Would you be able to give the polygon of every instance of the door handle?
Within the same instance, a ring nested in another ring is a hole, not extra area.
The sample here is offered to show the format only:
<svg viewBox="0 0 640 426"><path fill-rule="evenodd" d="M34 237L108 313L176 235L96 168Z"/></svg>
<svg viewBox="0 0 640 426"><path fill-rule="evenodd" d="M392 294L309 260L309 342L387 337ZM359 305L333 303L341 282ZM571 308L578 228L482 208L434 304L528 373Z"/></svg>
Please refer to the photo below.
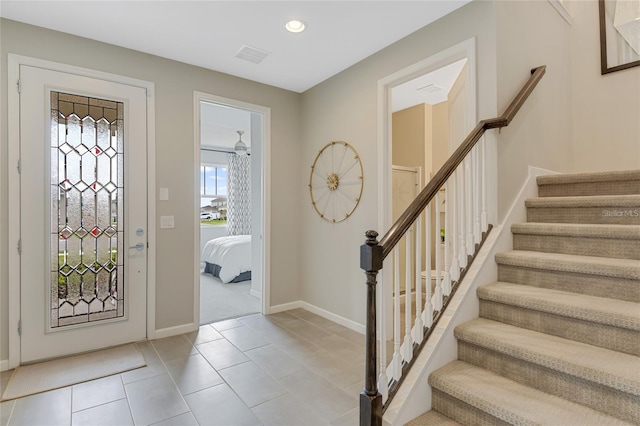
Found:
<svg viewBox="0 0 640 426"><path fill-rule="evenodd" d="M133 246L130 246L129 249L135 249L140 251L144 249L145 248L145 244L142 242L140 242Z"/></svg>

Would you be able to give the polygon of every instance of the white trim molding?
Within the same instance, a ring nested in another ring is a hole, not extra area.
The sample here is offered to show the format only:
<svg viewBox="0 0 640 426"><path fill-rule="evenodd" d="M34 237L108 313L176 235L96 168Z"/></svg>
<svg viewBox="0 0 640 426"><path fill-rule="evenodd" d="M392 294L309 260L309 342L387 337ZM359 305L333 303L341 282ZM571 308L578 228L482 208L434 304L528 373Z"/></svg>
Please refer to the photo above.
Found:
<svg viewBox="0 0 640 426"><path fill-rule="evenodd" d="M572 25L573 21L572 17L568 11L565 6L565 2L568 0L548 0L551 5L569 25Z"/></svg>
<svg viewBox="0 0 640 426"><path fill-rule="evenodd" d="M295 309L301 308L318 315L326 319L362 334L365 334L365 325L336 314L316 306L304 301L299 300L293 302L272 306L269 311L269 314L273 314Z"/></svg>
<svg viewBox="0 0 640 426"><path fill-rule="evenodd" d="M192 332L196 331L200 328L199 323L188 323L190 324L185 324L177 326L160 329L156 330L154 339L159 339L173 336ZM149 341L153 339L148 338Z"/></svg>
<svg viewBox="0 0 640 426"><path fill-rule="evenodd" d="M261 217L261 234L257 235L254 229L253 234L254 239L259 239L261 246L261 274L260 279L262 285L260 291L252 289L251 294L257 297L261 297L262 305L261 312L264 314L271 313L270 306L270 230L271 222L270 218L271 206L271 108L197 91L194 91L194 187L199 189L200 183L199 169L200 165L200 102L207 102L245 110L262 115L262 139L260 148L261 154ZM200 321L200 282L199 278L200 272L200 221L194 221L194 279L194 315L193 322L198 325ZM194 191L194 205L199 205L200 199L199 191Z"/></svg>

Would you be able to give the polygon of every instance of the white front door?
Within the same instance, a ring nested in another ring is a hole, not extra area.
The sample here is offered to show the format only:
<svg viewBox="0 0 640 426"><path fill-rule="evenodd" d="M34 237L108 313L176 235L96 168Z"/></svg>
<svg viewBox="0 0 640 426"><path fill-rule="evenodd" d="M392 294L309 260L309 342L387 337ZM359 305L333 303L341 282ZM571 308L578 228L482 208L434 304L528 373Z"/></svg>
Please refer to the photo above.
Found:
<svg viewBox="0 0 640 426"><path fill-rule="evenodd" d="M147 170L146 89L123 84L20 64L20 233L21 245L20 268L20 362L24 363L102 348L143 339L146 335L147 219Z"/></svg>

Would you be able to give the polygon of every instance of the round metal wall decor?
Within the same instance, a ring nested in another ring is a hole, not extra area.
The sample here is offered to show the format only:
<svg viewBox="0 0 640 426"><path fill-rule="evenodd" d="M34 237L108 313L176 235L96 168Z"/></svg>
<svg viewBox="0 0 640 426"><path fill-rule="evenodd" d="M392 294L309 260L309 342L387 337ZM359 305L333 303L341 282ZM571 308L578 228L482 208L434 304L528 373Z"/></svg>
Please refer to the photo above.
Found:
<svg viewBox="0 0 640 426"><path fill-rule="evenodd" d="M322 148L317 155L311 168L309 187L312 204L315 210L321 217L329 222L336 223L347 219L353 212L359 203L363 189L363 169L361 160L357 152L349 143L342 141L332 141Z"/></svg>

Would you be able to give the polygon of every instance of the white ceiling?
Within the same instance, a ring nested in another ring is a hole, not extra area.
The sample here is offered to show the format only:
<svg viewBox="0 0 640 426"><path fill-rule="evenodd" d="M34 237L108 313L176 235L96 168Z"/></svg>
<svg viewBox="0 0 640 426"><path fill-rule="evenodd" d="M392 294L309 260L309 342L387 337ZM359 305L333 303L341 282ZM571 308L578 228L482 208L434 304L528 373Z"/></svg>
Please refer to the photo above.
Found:
<svg viewBox="0 0 640 426"><path fill-rule="evenodd" d="M201 105L201 145L211 147L226 149L232 149L239 138L237 131L243 131L242 139L245 143L250 151L251 143L251 114L249 111L217 104L203 102Z"/></svg>
<svg viewBox="0 0 640 426"><path fill-rule="evenodd" d="M465 4L472 0L350 1L162 1L154 0L132 1L62 1L0 0L0 16L10 19L116 45L234 75L296 92L302 92ZM250 147L250 112L207 103L202 109L201 145L231 149L238 139L237 130L244 130L243 140ZM259 65L236 58L235 53L245 45L271 52ZM305 21L307 28L303 33L291 34L284 29L285 22L294 18ZM394 102L402 101L405 107L434 100L415 100L415 93L408 95L394 91ZM437 74L435 84L447 86L441 79Z"/></svg>
<svg viewBox="0 0 640 426"><path fill-rule="evenodd" d="M10 19L109 43L226 73L297 92L304 91L463 5L471 0L357 1L58 1L1 0L0 5L0 16ZM271 53L259 65L234 57L244 44ZM288 33L283 26L292 17L306 22L307 30L298 34Z"/></svg>
<svg viewBox="0 0 640 426"><path fill-rule="evenodd" d="M416 105L423 103L434 105L446 101L450 91L465 64L468 60L465 58L438 69L398 86L392 88L392 111L395 112Z"/></svg>

